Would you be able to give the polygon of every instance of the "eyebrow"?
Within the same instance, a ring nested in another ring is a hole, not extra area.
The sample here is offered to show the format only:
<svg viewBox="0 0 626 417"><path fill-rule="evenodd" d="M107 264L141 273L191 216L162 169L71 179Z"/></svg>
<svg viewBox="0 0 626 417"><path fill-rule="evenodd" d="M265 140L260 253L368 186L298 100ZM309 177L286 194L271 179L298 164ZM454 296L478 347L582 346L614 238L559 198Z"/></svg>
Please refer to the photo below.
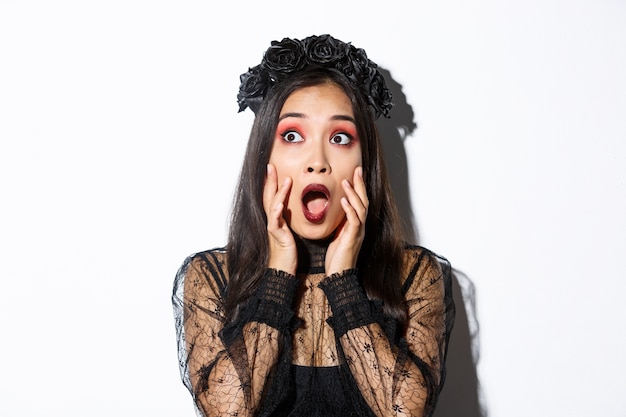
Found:
<svg viewBox="0 0 626 417"><path fill-rule="evenodd" d="M292 112L288 113L286 113L280 116L278 120L279 122L285 119L290 117L299 118L307 118L306 114L302 113ZM356 124L356 122L354 118L350 116L346 115L342 115L340 114L338 115L334 115L330 117L330 120L337 120L348 121L353 123Z"/></svg>

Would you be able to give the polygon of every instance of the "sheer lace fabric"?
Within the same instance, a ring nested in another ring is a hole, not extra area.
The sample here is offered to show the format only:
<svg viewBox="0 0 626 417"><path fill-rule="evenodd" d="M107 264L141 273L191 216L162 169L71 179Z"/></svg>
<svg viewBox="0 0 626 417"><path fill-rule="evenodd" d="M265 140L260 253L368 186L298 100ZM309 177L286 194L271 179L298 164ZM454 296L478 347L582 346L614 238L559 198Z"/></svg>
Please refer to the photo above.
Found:
<svg viewBox="0 0 626 417"><path fill-rule="evenodd" d="M195 254L186 259L176 275L173 298L182 379L193 396L199 416L304 416L308 415L343 416L431 416L445 377L445 355L454 317L450 268L446 260L421 247L406 247L402 280L409 320L407 332L399 335L393 320L383 314L381 304L369 301L359 282L356 269L327 277L323 272L325 245L308 244L300 255L300 267L296 277L281 271L268 269L256 295L241 308L236 320L227 323L223 311L223 295L228 282L225 251L218 249Z"/></svg>

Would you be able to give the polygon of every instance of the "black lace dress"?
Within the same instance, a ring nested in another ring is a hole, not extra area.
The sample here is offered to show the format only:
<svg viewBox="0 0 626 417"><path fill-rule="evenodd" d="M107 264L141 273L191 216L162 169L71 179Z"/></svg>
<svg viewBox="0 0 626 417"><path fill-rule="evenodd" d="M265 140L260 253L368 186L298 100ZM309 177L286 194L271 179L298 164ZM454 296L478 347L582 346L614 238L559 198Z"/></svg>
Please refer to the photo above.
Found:
<svg viewBox="0 0 626 417"><path fill-rule="evenodd" d="M235 321L227 323L223 312L223 296L228 284L226 251L218 249L198 253L187 258L176 275L173 296L181 375L194 400L198 416L378 416L431 416L445 376L445 355L454 317L450 267L446 260L421 247L408 245L404 254L403 288L409 320L407 333L398 334L394 320L384 315L380 303L369 301L358 281L356 269L326 277L323 266L326 246L309 242L298 260L304 267L295 277L282 271L268 269L256 296L241 309ZM312 262L301 262L303 255Z"/></svg>

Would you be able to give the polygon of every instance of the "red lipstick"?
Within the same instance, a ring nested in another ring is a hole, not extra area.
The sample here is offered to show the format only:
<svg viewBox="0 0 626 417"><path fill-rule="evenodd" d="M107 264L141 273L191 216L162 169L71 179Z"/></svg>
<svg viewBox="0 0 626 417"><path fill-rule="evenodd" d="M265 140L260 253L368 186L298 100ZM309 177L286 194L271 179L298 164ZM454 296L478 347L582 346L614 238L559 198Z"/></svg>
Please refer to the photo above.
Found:
<svg viewBox="0 0 626 417"><path fill-rule="evenodd" d="M302 193L302 202L303 214L308 221L312 223L318 223L322 222L329 206L330 200L330 193L327 187L322 184L310 184L305 187Z"/></svg>

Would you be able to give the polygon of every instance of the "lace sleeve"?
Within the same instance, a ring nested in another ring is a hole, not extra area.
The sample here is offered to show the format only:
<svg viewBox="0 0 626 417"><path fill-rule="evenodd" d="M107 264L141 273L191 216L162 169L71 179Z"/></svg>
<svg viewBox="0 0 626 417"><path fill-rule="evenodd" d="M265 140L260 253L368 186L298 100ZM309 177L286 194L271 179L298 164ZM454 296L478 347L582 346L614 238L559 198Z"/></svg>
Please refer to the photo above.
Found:
<svg viewBox="0 0 626 417"><path fill-rule="evenodd" d="M379 308L368 300L353 270L326 278L320 285L326 294L333 314L329 321L339 341L339 347L351 374L349 380L357 386L360 394L371 411L377 416L412 416L423 417L432 415L445 375L445 358L449 336L453 324L454 310L451 293L451 276L449 266L445 260L423 249L415 249L407 253L406 274L403 290L408 310L408 328L405 337L390 337L389 328Z"/></svg>
<svg viewBox="0 0 626 417"><path fill-rule="evenodd" d="M294 317L291 307L297 284L295 277L280 271L268 270L256 295L241 308L235 320L227 323L223 311L223 296L227 281L224 265L225 253L210 251L188 258L178 272L175 281L173 299L179 351L179 361L183 382L191 392L198 416L252 416L262 407L271 407L277 396L267 395L273 380L272 376L280 366L279 359L290 337L289 330Z"/></svg>

